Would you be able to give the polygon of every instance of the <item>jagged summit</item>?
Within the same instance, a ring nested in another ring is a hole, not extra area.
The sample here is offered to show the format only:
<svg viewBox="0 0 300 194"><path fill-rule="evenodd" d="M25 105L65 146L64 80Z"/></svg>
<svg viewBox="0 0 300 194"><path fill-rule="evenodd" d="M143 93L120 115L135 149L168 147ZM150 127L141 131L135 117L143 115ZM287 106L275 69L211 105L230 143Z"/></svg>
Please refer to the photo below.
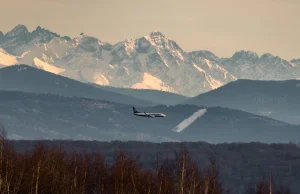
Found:
<svg viewBox="0 0 300 194"><path fill-rule="evenodd" d="M291 62L293 63L300 64L300 58L298 59L292 59Z"/></svg>
<svg viewBox="0 0 300 194"><path fill-rule="evenodd" d="M233 60L236 60L241 58L246 59L255 60L259 59L259 57L257 53L252 51L244 50L240 50L242 51L235 52L235 53L232 57Z"/></svg>
<svg viewBox="0 0 300 194"><path fill-rule="evenodd" d="M6 33L6 36L12 37L13 36L19 36L17 35L25 34L29 33L29 32L26 26L21 24L19 24L16 26L10 31Z"/></svg>
<svg viewBox="0 0 300 194"><path fill-rule="evenodd" d="M154 30L148 35L151 37L158 37L156 36L162 37L166 37L165 34L158 30Z"/></svg>
<svg viewBox="0 0 300 194"><path fill-rule="evenodd" d="M40 27L42 26L37 26L36 31L41 31L45 28Z"/></svg>
<svg viewBox="0 0 300 194"><path fill-rule="evenodd" d="M121 87L173 91L188 96L193 96L216 88L236 79L270 79L274 80L300 78L300 68L299 61L295 60L290 62L281 59L270 54L265 54L260 58L256 52L244 50L236 52L231 58L220 58L213 53L209 51L202 50L189 52L185 52L175 41L168 38L165 34L158 30L154 30L147 35L136 39L127 39L112 45L97 38L81 33L80 36L73 38L63 37L40 26L30 33L24 25L18 25L9 33L14 36L0 35L0 48L7 52L1 52L1 65L7 66L20 63L31 64L36 67L83 82L86 82L116 87Z"/></svg>
<svg viewBox="0 0 300 194"><path fill-rule="evenodd" d="M261 60L272 59L278 59L281 57L275 56L274 55L270 53L266 53L264 54L260 57Z"/></svg>
<svg viewBox="0 0 300 194"><path fill-rule="evenodd" d="M150 40L150 42L153 46L154 44L157 45L167 44L168 41L170 41L168 37L164 34L161 32L157 30L152 31L149 35L143 37L145 37L149 42Z"/></svg>
<svg viewBox="0 0 300 194"><path fill-rule="evenodd" d="M40 34L40 35L44 33L46 34L47 33L55 34L59 36L59 35L53 32L51 32L51 31L41 27L42 26L38 26L35 30L32 31L32 33Z"/></svg>
<svg viewBox="0 0 300 194"><path fill-rule="evenodd" d="M109 44L110 45L109 43L105 42L104 42L98 38L88 35L84 33L80 33L80 35L72 39L69 39L74 43L75 41L75 45L81 45L97 47Z"/></svg>
<svg viewBox="0 0 300 194"><path fill-rule="evenodd" d="M100 40L97 38L91 36L85 35L84 35L79 38L79 39L82 44L99 44L99 45L101 44L101 40Z"/></svg>
<svg viewBox="0 0 300 194"><path fill-rule="evenodd" d="M270 53L265 53L260 57L263 58L269 58L274 57L274 55Z"/></svg>
<svg viewBox="0 0 300 194"><path fill-rule="evenodd" d="M5 35L9 37L20 36L25 34L26 35L37 36L50 35L56 37L61 37L60 35L49 30L40 26L36 26L38 27L34 30L30 32L25 25L21 24L16 25L11 31L7 32ZM64 38L69 39L69 37L65 36L61 38Z"/></svg>
<svg viewBox="0 0 300 194"><path fill-rule="evenodd" d="M39 26L31 32L29 32L26 26L21 24L19 24L16 26L10 31L5 34L5 36L1 37L0 48L4 49L11 54L18 56L23 55L23 53L29 52L33 47L40 46L44 45L45 43L49 43L52 39L57 38L61 39L63 41L68 41L71 39L68 37L62 37L59 35L46 29ZM49 58L46 55L45 58ZM36 57L35 55L33 58ZM28 63L27 60L26 63Z"/></svg>
<svg viewBox="0 0 300 194"><path fill-rule="evenodd" d="M13 28L12 31L27 31L28 33L28 30L26 26L22 24L19 24Z"/></svg>
<svg viewBox="0 0 300 194"><path fill-rule="evenodd" d="M18 32L24 32L29 33L29 32L26 26L22 24L19 24L17 25L11 30L6 33L7 34ZM37 28L31 32L36 31L42 31L47 29L40 27L42 26L37 26Z"/></svg>

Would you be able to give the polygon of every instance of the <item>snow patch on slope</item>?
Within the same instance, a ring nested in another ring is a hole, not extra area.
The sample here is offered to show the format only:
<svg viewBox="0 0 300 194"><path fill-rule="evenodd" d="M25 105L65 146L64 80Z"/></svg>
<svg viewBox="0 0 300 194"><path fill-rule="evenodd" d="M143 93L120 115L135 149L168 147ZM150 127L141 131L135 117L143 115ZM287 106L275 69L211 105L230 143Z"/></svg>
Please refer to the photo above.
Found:
<svg viewBox="0 0 300 194"><path fill-rule="evenodd" d="M202 73L206 72L195 64L192 65L200 72L204 72Z"/></svg>
<svg viewBox="0 0 300 194"><path fill-rule="evenodd" d="M99 72L95 72L93 76L94 83L95 83L99 85L109 85L109 81L103 74Z"/></svg>
<svg viewBox="0 0 300 194"><path fill-rule="evenodd" d="M24 58L25 56L31 52L31 50L27 50L29 51L25 51L24 54L23 52L20 58Z"/></svg>
<svg viewBox="0 0 300 194"><path fill-rule="evenodd" d="M224 84L220 82L221 81L216 80L209 75L207 74L205 74L206 80L208 84L207 86L205 82L202 84L206 87L213 89L215 89L222 86Z"/></svg>
<svg viewBox="0 0 300 194"><path fill-rule="evenodd" d="M176 93L178 92L174 90L174 89L170 87L165 85L162 80L148 73L144 73L143 77L143 81L139 83L137 83L131 86L131 88L138 89L151 89L164 91Z"/></svg>
<svg viewBox="0 0 300 194"><path fill-rule="evenodd" d="M34 65L40 69L42 69L49 72L56 74L59 74L65 71L65 69L59 68L52 65L46 63L39 59L35 57L33 60Z"/></svg>
<svg viewBox="0 0 300 194"><path fill-rule="evenodd" d="M125 41L125 45L124 43L126 53L128 56L132 56L131 55L135 48L135 41L132 39L128 39Z"/></svg>
<svg viewBox="0 0 300 194"><path fill-rule="evenodd" d="M206 63L205 63L211 70L212 66L212 65L209 60L205 59L205 60Z"/></svg>
<svg viewBox="0 0 300 194"><path fill-rule="evenodd" d="M82 69L77 71L77 75L76 76L78 75L82 81L83 82L90 83L94 83L100 85L109 85L110 83L106 76L99 70L101 69L84 68ZM74 70L73 72L69 72L67 76L72 76L74 77L76 73Z"/></svg>
<svg viewBox="0 0 300 194"><path fill-rule="evenodd" d="M0 48L0 65L9 66L14 65L18 63L18 61L16 57L7 53L7 52Z"/></svg>

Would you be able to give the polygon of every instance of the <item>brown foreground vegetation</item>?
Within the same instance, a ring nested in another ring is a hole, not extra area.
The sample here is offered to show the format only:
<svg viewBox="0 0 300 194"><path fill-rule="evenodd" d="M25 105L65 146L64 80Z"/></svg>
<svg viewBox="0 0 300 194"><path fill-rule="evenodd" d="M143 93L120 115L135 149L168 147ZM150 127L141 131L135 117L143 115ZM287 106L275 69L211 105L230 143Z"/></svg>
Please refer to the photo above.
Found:
<svg viewBox="0 0 300 194"><path fill-rule="evenodd" d="M16 152L13 146L1 135L0 144L0 193L6 194L26 193L30 194L47 193L57 193L62 194L66 193L79 194L87 193L112 194L213 194L221 194L230 193L230 189L224 189L219 179L219 172L215 160L211 159L210 166L204 170L200 170L197 164L190 159L187 149L183 145L179 152L175 152L175 161L162 160L158 154L155 169L142 169L138 162L127 154L124 150L119 150L115 152L113 165L108 165L104 157L100 154L95 154L77 153L67 154L63 149L53 148L54 149L46 148L42 145L37 145L31 152L20 153ZM289 190L283 187L275 189L271 182L261 180L255 185L245 191L246 194L290 194ZM272 188L270 193L270 185Z"/></svg>

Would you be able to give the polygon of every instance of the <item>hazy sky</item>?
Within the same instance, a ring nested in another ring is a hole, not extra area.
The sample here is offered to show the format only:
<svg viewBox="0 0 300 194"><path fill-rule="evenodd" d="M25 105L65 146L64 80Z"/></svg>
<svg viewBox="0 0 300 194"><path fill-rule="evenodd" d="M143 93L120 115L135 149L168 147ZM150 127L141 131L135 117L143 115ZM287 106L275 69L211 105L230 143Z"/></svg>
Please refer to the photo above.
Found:
<svg viewBox="0 0 300 194"><path fill-rule="evenodd" d="M159 30L179 44L185 51L198 50L209 50L221 57L232 56L237 50L252 50L260 54L268 52L286 59L300 58L300 0L180 0L65 0L0 0L0 31L7 32L18 24L25 24L31 32L39 25L59 34L73 37L77 36L82 32L113 44L128 38L137 38L148 34L154 30Z"/></svg>

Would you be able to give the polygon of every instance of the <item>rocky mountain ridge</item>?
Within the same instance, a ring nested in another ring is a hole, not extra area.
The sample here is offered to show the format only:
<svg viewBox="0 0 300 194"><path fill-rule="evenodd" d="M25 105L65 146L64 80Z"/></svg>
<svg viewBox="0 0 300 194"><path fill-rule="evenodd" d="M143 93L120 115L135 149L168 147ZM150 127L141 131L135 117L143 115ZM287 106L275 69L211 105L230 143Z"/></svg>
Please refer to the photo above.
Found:
<svg viewBox="0 0 300 194"><path fill-rule="evenodd" d="M300 77L300 72L299 68L300 64L299 59L288 61L276 56L269 54L265 54L260 57L254 52L248 51L241 51L237 52L230 58L221 58L208 51L200 51L186 52L174 41L170 39L164 34L158 31L153 31L148 35L135 39L128 39L113 45L82 33L78 37L72 38L65 36L63 37L39 26L30 33L24 25L19 25L5 34L0 32L0 63L1 67L16 64L27 64L64 76L83 82L94 83L100 85L119 87L143 89L152 89L166 91L180 94L188 96L194 96L217 88L229 82L239 79L273 80L296 79Z"/></svg>

